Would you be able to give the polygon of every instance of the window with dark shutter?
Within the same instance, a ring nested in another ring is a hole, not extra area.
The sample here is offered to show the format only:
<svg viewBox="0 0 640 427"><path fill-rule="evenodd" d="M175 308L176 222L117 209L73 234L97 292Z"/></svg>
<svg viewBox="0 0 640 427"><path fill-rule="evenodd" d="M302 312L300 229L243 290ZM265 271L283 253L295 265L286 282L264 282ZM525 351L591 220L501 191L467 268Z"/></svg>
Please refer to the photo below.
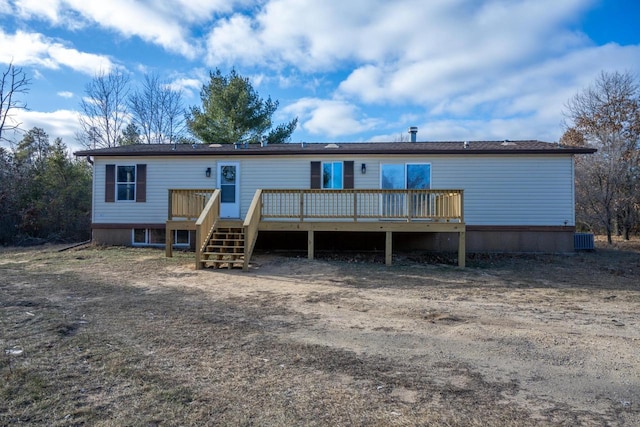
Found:
<svg viewBox="0 0 640 427"><path fill-rule="evenodd" d="M346 189L353 189L354 187L354 161L345 161L344 164L344 169L343 188Z"/></svg>
<svg viewBox="0 0 640 427"><path fill-rule="evenodd" d="M310 188L313 189L320 189L322 184L321 179L321 162L317 161L311 161Z"/></svg>
<svg viewBox="0 0 640 427"><path fill-rule="evenodd" d="M137 171L136 184L136 191L135 189L136 197L136 202L146 202L146 191L147 169L147 164L137 164L136 167Z"/></svg>
<svg viewBox="0 0 640 427"><path fill-rule="evenodd" d="M112 164L107 164L105 172L105 202L115 202L115 173L116 167Z"/></svg>

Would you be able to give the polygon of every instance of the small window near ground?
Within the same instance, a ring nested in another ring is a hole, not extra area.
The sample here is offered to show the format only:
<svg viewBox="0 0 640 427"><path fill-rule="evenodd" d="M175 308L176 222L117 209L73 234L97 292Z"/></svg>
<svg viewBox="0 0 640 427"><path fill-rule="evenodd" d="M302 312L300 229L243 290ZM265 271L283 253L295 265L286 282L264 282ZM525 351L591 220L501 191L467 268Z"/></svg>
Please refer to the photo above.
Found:
<svg viewBox="0 0 640 427"><path fill-rule="evenodd" d="M175 237L174 241L176 245L189 245L190 243L190 234L188 230L176 230L175 233Z"/></svg>
<svg viewBox="0 0 640 427"><path fill-rule="evenodd" d="M140 244L142 245L147 244L147 230L145 229L134 229L133 234L133 244L136 245Z"/></svg>
<svg viewBox="0 0 640 427"><path fill-rule="evenodd" d="M166 239L166 233L164 229L134 229L132 233L133 245L138 246L160 246L165 245ZM188 230L174 230L174 246L190 246L190 234Z"/></svg>
<svg viewBox="0 0 640 427"><path fill-rule="evenodd" d="M324 189L343 189L343 162L322 162L322 178L323 176L322 187Z"/></svg>
<svg viewBox="0 0 640 427"><path fill-rule="evenodd" d="M150 229L148 233L149 237L149 244L154 245L160 245L165 244L166 240L166 236L165 231L164 229Z"/></svg>

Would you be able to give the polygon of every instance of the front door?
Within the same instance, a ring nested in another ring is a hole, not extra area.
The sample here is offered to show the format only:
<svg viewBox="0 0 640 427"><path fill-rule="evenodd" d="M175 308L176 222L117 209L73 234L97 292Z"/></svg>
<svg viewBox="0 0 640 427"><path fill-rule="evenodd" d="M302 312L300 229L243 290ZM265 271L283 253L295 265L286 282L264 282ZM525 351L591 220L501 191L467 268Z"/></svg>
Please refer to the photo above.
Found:
<svg viewBox="0 0 640 427"><path fill-rule="evenodd" d="M231 162L218 162L218 187L221 191L220 208L220 216L223 218L240 218L240 206L239 169L239 163Z"/></svg>

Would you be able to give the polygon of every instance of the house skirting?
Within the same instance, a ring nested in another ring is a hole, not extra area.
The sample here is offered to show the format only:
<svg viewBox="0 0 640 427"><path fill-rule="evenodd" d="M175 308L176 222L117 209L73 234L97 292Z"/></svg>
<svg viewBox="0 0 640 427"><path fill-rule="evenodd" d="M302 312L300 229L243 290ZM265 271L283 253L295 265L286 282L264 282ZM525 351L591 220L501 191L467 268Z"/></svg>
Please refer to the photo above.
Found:
<svg viewBox="0 0 640 427"><path fill-rule="evenodd" d="M494 253L498 252L511 253L566 253L574 251L574 239L575 227L569 226L480 226L466 225L466 247L467 253ZM404 233L398 233L397 238L402 240L395 247L399 250L409 251L414 250L437 251L456 251L457 245L457 239L449 233Z"/></svg>
<svg viewBox="0 0 640 427"><path fill-rule="evenodd" d="M133 246L133 240L132 229L165 230L165 223L140 223L118 224L106 224L94 223L92 226L92 236L93 242L100 245L113 246Z"/></svg>
<svg viewBox="0 0 640 427"><path fill-rule="evenodd" d="M476 226L466 225L466 253L496 252L513 253L565 253L574 251L573 236L576 228L565 226ZM319 232L315 233L315 245L317 251L344 250L358 251L359 250L380 251L385 249L385 234L377 232ZM458 237L455 233L439 232L393 232L393 251L404 252L418 251L453 252L458 251ZM302 232L286 231L261 231L256 242L256 249L264 250L273 249L294 249L305 250L307 243L307 234Z"/></svg>
<svg viewBox="0 0 640 427"><path fill-rule="evenodd" d="M574 251L573 237L576 227L568 226L482 226L466 225L466 252L547 253L565 253ZM344 249L349 250L385 250L385 232L316 231L315 236L316 250ZM394 231L393 236L393 248L399 252L420 251L433 251L456 252L458 248L458 237L455 233L439 232L408 232ZM92 224L94 243L106 245L132 245L132 228L165 229L165 224ZM307 249L307 231L260 231L255 249Z"/></svg>

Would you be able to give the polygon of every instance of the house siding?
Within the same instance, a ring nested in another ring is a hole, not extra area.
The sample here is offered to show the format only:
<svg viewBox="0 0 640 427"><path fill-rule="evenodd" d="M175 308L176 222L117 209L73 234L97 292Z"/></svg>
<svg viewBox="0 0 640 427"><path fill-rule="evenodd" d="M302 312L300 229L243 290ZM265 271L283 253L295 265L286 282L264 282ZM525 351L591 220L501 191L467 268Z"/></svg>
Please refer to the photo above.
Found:
<svg viewBox="0 0 640 427"><path fill-rule="evenodd" d="M328 152L326 156L241 156L207 157L203 156L185 157L96 157L94 175L94 224L134 224L163 223L167 218L168 189L191 188L216 188L217 161L239 162L241 190L240 201L241 217L245 216L256 190L262 188L282 189L287 188L308 189L310 181L310 161L354 161L354 188L380 188L380 164L385 163L431 163L431 187L437 189L464 189L465 222L469 225L530 226L571 226L575 225L573 183L573 158L569 155L475 155L466 157L462 155L398 156L363 155L359 157ZM106 164L125 165L147 164L146 203L129 202L105 203L105 168ZM205 177L205 171L209 166L213 172L210 178ZM366 164L366 174L361 173L361 163Z"/></svg>

